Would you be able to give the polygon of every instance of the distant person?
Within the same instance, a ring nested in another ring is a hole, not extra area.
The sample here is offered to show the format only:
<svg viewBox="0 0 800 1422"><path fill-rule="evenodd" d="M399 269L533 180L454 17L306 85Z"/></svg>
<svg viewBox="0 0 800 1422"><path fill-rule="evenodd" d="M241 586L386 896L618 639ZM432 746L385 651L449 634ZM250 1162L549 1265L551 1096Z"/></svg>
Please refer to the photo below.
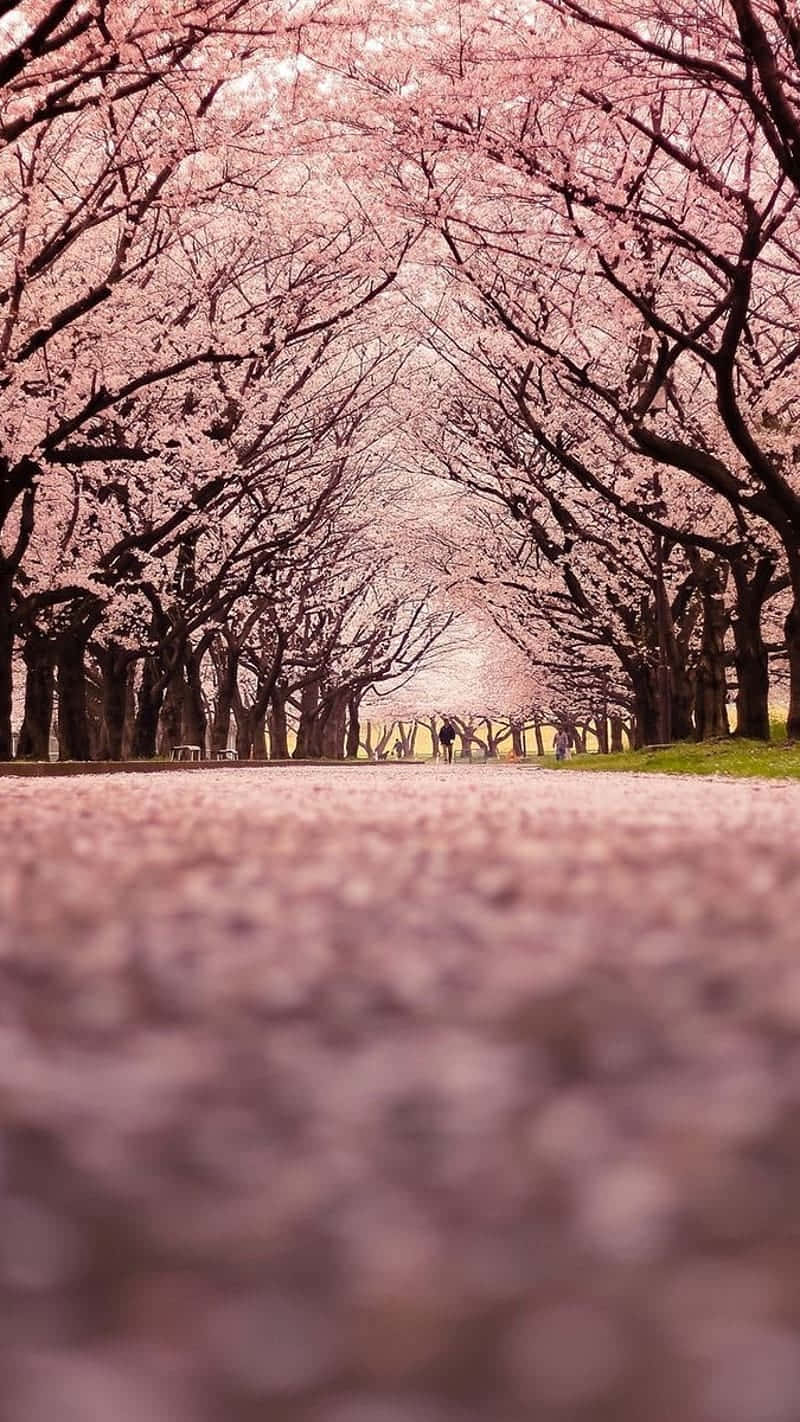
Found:
<svg viewBox="0 0 800 1422"><path fill-rule="evenodd" d="M394 743L393 748L393 753L398 760L403 756L403 745L401 740L397 739Z"/></svg>
<svg viewBox="0 0 800 1422"><path fill-rule="evenodd" d="M555 753L557 762L565 761L567 759L570 747L570 739L566 730L562 729L556 735L554 742Z"/></svg>
<svg viewBox="0 0 800 1422"><path fill-rule="evenodd" d="M453 747L456 736L455 728L450 720L446 719L439 731L438 738L440 743L444 750L446 758L448 764L452 764L453 758Z"/></svg>

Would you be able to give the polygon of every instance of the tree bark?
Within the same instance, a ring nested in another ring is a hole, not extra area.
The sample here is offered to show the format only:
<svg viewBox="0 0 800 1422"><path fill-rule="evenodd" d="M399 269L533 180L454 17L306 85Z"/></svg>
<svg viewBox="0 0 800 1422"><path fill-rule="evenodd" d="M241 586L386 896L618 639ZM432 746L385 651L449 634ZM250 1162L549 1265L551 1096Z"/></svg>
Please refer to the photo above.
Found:
<svg viewBox="0 0 800 1422"><path fill-rule="evenodd" d="M239 760L267 760L267 718L270 694L260 689L253 703L249 706L244 706L238 693L234 700L234 712L236 720L236 749Z"/></svg>
<svg viewBox="0 0 800 1422"><path fill-rule="evenodd" d="M604 755L609 754L609 745L608 718L606 712L600 712L595 716L596 734L598 745L598 753Z"/></svg>
<svg viewBox="0 0 800 1422"><path fill-rule="evenodd" d="M262 714L253 714L252 759L262 761L268 759L266 738L267 728L266 722L267 716L266 712Z"/></svg>
<svg viewBox="0 0 800 1422"><path fill-rule="evenodd" d="M696 554L693 559L703 600L703 617L700 656L698 661L695 700L695 737L698 741L727 736L729 732L725 659L725 632L727 624L727 611L724 598L726 576L721 564L715 559L703 560Z"/></svg>
<svg viewBox="0 0 800 1422"><path fill-rule="evenodd" d="M347 699L346 693L336 693L324 711L320 726L319 747L321 756L327 759L343 760L345 756L345 746Z"/></svg>
<svg viewBox="0 0 800 1422"><path fill-rule="evenodd" d="M50 737L53 719L53 704L55 680L54 647L50 639L34 628L25 639L23 653L26 671L24 716L17 747L17 759L34 761L39 760L48 761L50 756Z"/></svg>
<svg viewBox="0 0 800 1422"><path fill-rule="evenodd" d="M222 656L221 662L218 666L218 680L211 732L211 751L221 751L227 749L229 737L232 710L239 658L238 650L233 647L226 647Z"/></svg>
<svg viewBox="0 0 800 1422"><path fill-rule="evenodd" d="M754 618L742 618L741 611L734 624L735 661L737 680L737 692L736 701L737 721L735 734L740 737L770 741L769 697L769 658L762 634L760 614Z"/></svg>
<svg viewBox="0 0 800 1422"><path fill-rule="evenodd" d="M249 760L253 758L255 726L251 710L240 705L235 711L236 719L236 749L239 760Z"/></svg>
<svg viewBox="0 0 800 1422"><path fill-rule="evenodd" d="M622 717L615 713L611 713L609 718L610 726L610 753L613 754L622 752L624 748L623 743L623 730Z"/></svg>
<svg viewBox="0 0 800 1422"><path fill-rule="evenodd" d="M116 644L110 643L102 651L100 659L102 682L102 722L100 738L100 756L116 762L121 759L126 712L128 708L130 674L131 670L130 655Z"/></svg>
<svg viewBox="0 0 800 1422"><path fill-rule="evenodd" d="M671 738L677 741L691 739L693 732L693 711L695 696L694 678L686 664L685 660L679 656L671 660L670 667Z"/></svg>
<svg viewBox="0 0 800 1422"><path fill-rule="evenodd" d="M94 761L105 759L102 696L102 679L91 675L87 669L86 682L87 718L89 730L90 758Z"/></svg>
<svg viewBox="0 0 800 1422"><path fill-rule="evenodd" d="M12 724L13 665L14 628L12 610L13 572L0 570L0 762L12 759L13 749Z"/></svg>
<svg viewBox="0 0 800 1422"><path fill-rule="evenodd" d="M149 759L155 757L156 751L159 717L164 694L164 688L160 668L155 658L148 656L144 661L134 726L133 747L134 758Z"/></svg>
<svg viewBox="0 0 800 1422"><path fill-rule="evenodd" d="M484 723L486 734L486 753L487 759L498 759L500 754L500 747L507 738L510 732L513 736L510 724L507 730L500 722L496 728L490 718L484 718Z"/></svg>
<svg viewBox="0 0 800 1422"><path fill-rule="evenodd" d="M313 757L313 732L317 714L318 698L318 685L314 680L302 687L300 705L300 714L295 749L293 755L293 759L304 759Z"/></svg>
<svg viewBox="0 0 800 1422"><path fill-rule="evenodd" d="M629 672L634 700L633 749L640 749L645 745L658 743L659 720L656 684L654 670L643 663Z"/></svg>
<svg viewBox="0 0 800 1422"><path fill-rule="evenodd" d="M59 638L56 662L57 674L59 753L59 759L63 761L88 761L91 756L91 750L87 706L87 693L85 663L86 639L70 630Z"/></svg>
<svg viewBox="0 0 800 1422"><path fill-rule="evenodd" d="M133 757L135 736L136 704L135 691L136 665L133 661L128 669L128 674L126 680L125 706L121 752L121 760L128 760Z"/></svg>
<svg viewBox="0 0 800 1422"><path fill-rule="evenodd" d="M793 598L793 602L784 624L787 656L789 665L790 684L789 689L789 704L787 720L787 735L790 740L800 740L800 577L797 578ZM800 568L796 571L800 574Z"/></svg>
<svg viewBox="0 0 800 1422"><path fill-rule="evenodd" d="M676 621L676 611L667 598L661 614L665 635L669 682L669 729L672 742L692 738L695 685L694 673L688 664L688 649L696 615L692 592L687 590L685 601L678 599L682 606L683 616L680 620L680 636Z"/></svg>
<svg viewBox="0 0 800 1422"><path fill-rule="evenodd" d="M456 728L460 746L457 759L471 762L473 758L473 746L476 742L474 722L463 722L454 720L453 723Z"/></svg>
<svg viewBox="0 0 800 1422"><path fill-rule="evenodd" d="M183 743L182 737L186 688L182 666L179 662L169 677L161 708L157 740L158 751L161 756L168 756L175 745Z"/></svg>
<svg viewBox="0 0 800 1422"><path fill-rule="evenodd" d="M181 738L184 743L199 745L204 756L206 752L207 718L203 697L201 675L202 662L206 647L198 652L189 649L185 658L185 677L181 729Z"/></svg>
<svg viewBox="0 0 800 1422"><path fill-rule="evenodd" d="M734 639L734 657L737 679L737 724L735 734L740 737L769 741L770 737L769 706L769 658L762 631L763 608L774 568L773 560L761 559L752 580L748 580L746 568L739 559L731 565L736 589L736 614L732 623Z"/></svg>
<svg viewBox="0 0 800 1422"><path fill-rule="evenodd" d="M538 757L544 757L545 753L545 749L541 722L538 716L534 718L533 725L536 747L536 753Z"/></svg>
<svg viewBox="0 0 800 1422"><path fill-rule="evenodd" d="M288 735L288 726L285 695L278 687L271 693L269 719L270 753L270 759L285 760L289 758Z"/></svg>
<svg viewBox="0 0 800 1422"><path fill-rule="evenodd" d="M348 704L348 713L347 732L345 748L345 754L348 759L357 759L358 751L360 740L360 725L359 720L360 698L357 693L350 697Z"/></svg>

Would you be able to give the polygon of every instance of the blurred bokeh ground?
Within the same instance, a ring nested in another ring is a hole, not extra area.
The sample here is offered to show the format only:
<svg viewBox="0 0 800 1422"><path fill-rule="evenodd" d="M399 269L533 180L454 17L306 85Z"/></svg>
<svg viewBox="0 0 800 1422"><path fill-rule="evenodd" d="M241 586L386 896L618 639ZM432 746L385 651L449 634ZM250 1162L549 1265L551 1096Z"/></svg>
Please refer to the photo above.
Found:
<svg viewBox="0 0 800 1422"><path fill-rule="evenodd" d="M3 1422L594 1422L797 1422L800 1406L800 785L540 773L524 767L315 768L0 781L0 1416Z"/></svg>

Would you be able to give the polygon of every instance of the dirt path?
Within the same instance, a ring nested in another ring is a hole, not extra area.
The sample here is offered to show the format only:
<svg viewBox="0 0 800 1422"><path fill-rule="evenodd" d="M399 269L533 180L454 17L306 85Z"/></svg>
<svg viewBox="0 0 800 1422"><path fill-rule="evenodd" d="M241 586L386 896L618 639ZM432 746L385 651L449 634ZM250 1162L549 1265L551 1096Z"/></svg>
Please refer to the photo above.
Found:
<svg viewBox="0 0 800 1422"><path fill-rule="evenodd" d="M556 774L511 767L421 767L365 776L334 768L0 782L0 1414L8 1422L468 1422L797 1422L800 1379L800 785Z"/></svg>

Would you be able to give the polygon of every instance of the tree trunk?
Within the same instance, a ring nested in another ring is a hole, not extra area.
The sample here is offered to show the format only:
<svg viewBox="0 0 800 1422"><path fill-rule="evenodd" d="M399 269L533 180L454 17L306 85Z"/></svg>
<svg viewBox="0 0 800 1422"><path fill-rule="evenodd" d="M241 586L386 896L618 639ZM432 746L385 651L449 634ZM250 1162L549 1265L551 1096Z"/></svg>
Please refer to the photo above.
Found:
<svg viewBox="0 0 800 1422"><path fill-rule="evenodd" d="M253 716L252 755L252 759L262 761L268 759L266 736L266 713Z"/></svg>
<svg viewBox="0 0 800 1422"><path fill-rule="evenodd" d="M59 759L63 761L89 761L91 753L87 706L85 662L86 639L73 632L67 632L59 639L56 663L57 671Z"/></svg>
<svg viewBox="0 0 800 1422"><path fill-rule="evenodd" d="M769 698L769 663L767 650L763 640L760 613L752 620L743 618L741 612L734 623L735 661L737 680L737 695L736 700L737 722L735 734L740 737L768 741L770 737Z"/></svg>
<svg viewBox="0 0 800 1422"><path fill-rule="evenodd" d="M148 759L155 758L159 718L164 692L160 667L153 657L147 656L144 661L134 726L133 745L132 749L134 758Z"/></svg>
<svg viewBox="0 0 800 1422"><path fill-rule="evenodd" d="M604 755L609 754L608 716L606 712L602 711L595 716L596 734L598 745L598 753Z"/></svg>
<svg viewBox="0 0 800 1422"><path fill-rule="evenodd" d="M350 697L348 704L348 718L345 751L347 759L357 759L358 751L360 740L360 731L359 716L360 698L357 694Z"/></svg>
<svg viewBox="0 0 800 1422"><path fill-rule="evenodd" d="M773 560L760 560L752 581L748 581L746 569L738 559L732 566L736 590L736 614L733 620L734 656L737 679L737 717L736 736L768 741L770 737L769 706L769 659L762 632L763 608L774 568Z"/></svg>
<svg viewBox="0 0 800 1422"><path fill-rule="evenodd" d="M221 751L227 749L230 731L231 714L239 660L238 650L234 648L226 648L218 672L218 681L211 732L211 751Z"/></svg>
<svg viewBox="0 0 800 1422"><path fill-rule="evenodd" d="M301 689L300 714L295 749L293 755L293 759L301 759L313 757L312 742L317 713L318 697L318 684L312 681Z"/></svg>
<svg viewBox="0 0 800 1422"><path fill-rule="evenodd" d="M185 659L185 679L181 729L181 739L184 743L199 745L203 756L206 752L207 718L202 692L201 669L204 652L189 651Z"/></svg>
<svg viewBox="0 0 800 1422"><path fill-rule="evenodd" d="M90 753L90 759L94 761L105 759L102 695L102 679L94 677L87 672L86 683L87 717L89 731Z"/></svg>
<svg viewBox="0 0 800 1422"><path fill-rule="evenodd" d="M511 721L512 739L512 750L515 757L525 759L526 753L525 728L523 722Z"/></svg>
<svg viewBox="0 0 800 1422"><path fill-rule="evenodd" d="M620 753L624 750L623 741L623 728L622 717L618 714L612 712L609 718L610 724L610 753Z"/></svg>
<svg viewBox="0 0 800 1422"><path fill-rule="evenodd" d="M135 738L136 704L135 692L136 664L132 662L129 667L126 680L125 705L121 751L121 760L127 760L133 758Z"/></svg>
<svg viewBox="0 0 800 1422"><path fill-rule="evenodd" d="M345 744L347 699L346 694L337 693L325 708L319 730L319 747L321 756L328 759L344 760L345 752Z"/></svg>
<svg viewBox="0 0 800 1422"><path fill-rule="evenodd" d="M634 698L633 749L640 749L645 745L658 743L659 719L656 682L654 670L646 665L640 665L629 672Z"/></svg>
<svg viewBox="0 0 800 1422"><path fill-rule="evenodd" d="M700 655L698 660L695 700L695 736L698 741L727 736L729 732L726 701L727 693L725 662L725 634L727 623L727 612L724 599L725 575L718 560L703 560L701 585L703 602L703 620ZM695 561L698 566L701 561L698 557Z"/></svg>
<svg viewBox="0 0 800 1422"><path fill-rule="evenodd" d="M321 759L324 753L323 746L323 741L325 726L325 720L318 711L309 728L308 741L308 757L312 759Z"/></svg>
<svg viewBox="0 0 800 1422"><path fill-rule="evenodd" d="M179 663L170 676L162 704L157 739L158 751L161 756L168 756L175 745L183 743L182 736L186 688L182 665Z"/></svg>
<svg viewBox="0 0 800 1422"><path fill-rule="evenodd" d="M670 714L672 739L676 741L691 739L693 732L693 711L695 699L695 685L694 678L684 660L679 657L670 663Z"/></svg>
<svg viewBox="0 0 800 1422"><path fill-rule="evenodd" d="M17 747L17 760L48 761L50 754L50 736L53 718L54 678L54 647L52 641L34 628L25 639L23 654L26 670L24 716Z"/></svg>
<svg viewBox="0 0 800 1422"><path fill-rule="evenodd" d="M382 723L377 731L378 738L374 746L373 759L386 760L388 757L387 747L391 739L395 726L395 721L387 723Z"/></svg>
<svg viewBox="0 0 800 1422"><path fill-rule="evenodd" d="M485 754L487 759L497 759L499 755L499 746L501 742L502 734L502 727L498 726L497 733L490 718L484 718L484 723L486 735L486 750Z"/></svg>
<svg viewBox="0 0 800 1422"><path fill-rule="evenodd" d="M536 753L538 757L544 757L545 753L545 749L541 722L537 715L533 722L533 726L536 746Z"/></svg>
<svg viewBox="0 0 800 1422"><path fill-rule="evenodd" d="M248 760L253 759L255 727L252 709L239 704L235 709L236 721L236 749L239 760Z"/></svg>
<svg viewBox="0 0 800 1422"><path fill-rule="evenodd" d="M682 615L678 614L675 606L670 606L668 598L664 598L660 614L660 625L665 641L666 667L656 671L656 688L659 675L665 675L668 680L663 692L668 701L668 728L670 741L691 739L693 732L693 718L695 687L694 673L689 667L687 654L695 618L692 592L688 590L685 599L679 599ZM680 634L676 622L676 614L679 618Z"/></svg>
<svg viewBox="0 0 800 1422"><path fill-rule="evenodd" d="M121 760L124 726L129 697L130 667L130 655L116 644L111 643L102 650L100 661L102 681L102 720L99 751L100 757L114 761Z"/></svg>
<svg viewBox="0 0 800 1422"><path fill-rule="evenodd" d="M12 610L13 574L9 571L1 571L0 576L0 762L12 759L13 749L12 726L13 662L14 628Z"/></svg>
<svg viewBox="0 0 800 1422"><path fill-rule="evenodd" d="M280 689L274 688L271 697L269 719L270 751L270 759L285 760L289 758L288 737L288 726L286 708L286 697Z"/></svg>
<svg viewBox="0 0 800 1422"><path fill-rule="evenodd" d="M397 735L402 747L402 759L413 758L420 724L416 719L407 723L401 720L397 724Z"/></svg>
<svg viewBox="0 0 800 1422"><path fill-rule="evenodd" d="M795 585L792 607L785 620L785 636L790 678L789 695L789 704L787 720L787 735L790 740L800 740L800 576ZM800 567L796 570L800 575Z"/></svg>
<svg viewBox="0 0 800 1422"><path fill-rule="evenodd" d="M460 745L460 749L458 755L458 759L471 762L473 758L474 730L473 725L464 725L463 729L457 728Z"/></svg>

